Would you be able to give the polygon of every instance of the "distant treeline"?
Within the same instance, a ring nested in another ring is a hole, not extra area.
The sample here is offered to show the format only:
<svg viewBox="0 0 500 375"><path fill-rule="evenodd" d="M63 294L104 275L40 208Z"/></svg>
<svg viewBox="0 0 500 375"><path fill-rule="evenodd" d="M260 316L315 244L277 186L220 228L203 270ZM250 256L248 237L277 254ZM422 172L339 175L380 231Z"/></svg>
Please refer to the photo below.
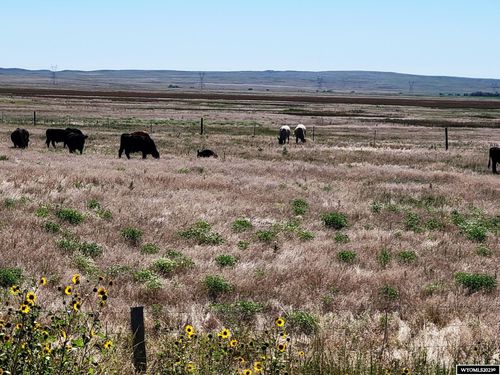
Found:
<svg viewBox="0 0 500 375"><path fill-rule="evenodd" d="M466 93L465 92L464 96L483 97L500 97L500 93L498 91L494 92L490 92L476 91L478 92L473 92L468 94Z"/></svg>
<svg viewBox="0 0 500 375"><path fill-rule="evenodd" d="M468 97L466 96L475 97L500 97L500 93L498 91L494 92L490 92L476 91L477 92L467 93L462 93L464 94L458 93L439 93L439 96L461 96Z"/></svg>

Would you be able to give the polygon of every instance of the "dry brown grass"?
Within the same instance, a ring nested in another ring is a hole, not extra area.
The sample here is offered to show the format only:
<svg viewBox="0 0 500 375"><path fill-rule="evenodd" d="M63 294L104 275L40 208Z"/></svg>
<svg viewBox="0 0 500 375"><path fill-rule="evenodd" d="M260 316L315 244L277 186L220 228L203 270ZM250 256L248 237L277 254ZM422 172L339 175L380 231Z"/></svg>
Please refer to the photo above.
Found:
<svg viewBox="0 0 500 375"><path fill-rule="evenodd" d="M410 345L425 345L435 355L446 340L472 342L498 331L498 291L468 295L455 284L453 276L458 271L497 273L500 258L498 233L489 233L485 245L494 252L489 258L475 254L479 243L468 240L450 220L451 211L469 212L473 206L489 217L499 216L500 179L486 170L488 144L500 141L500 128L457 128L450 131L451 150L443 151L443 129L400 125L382 122L368 123L359 118L339 117L319 123L317 118L283 115L280 102L257 105L189 101L153 103L108 102L103 100L0 98L0 110L5 114L0 129L0 154L9 157L1 162L0 205L0 238L3 266L20 266L27 274L52 276L55 282L78 271L73 254L64 253L55 243L62 235L48 233L41 227L46 220L58 221L52 213L45 219L34 215L40 205L70 207L85 213L85 222L79 225L60 224L83 241L97 242L105 251L94 263L102 274L119 265L124 267L115 278L110 314L115 324L126 327L130 305L163 305L169 316L207 327L215 324L209 298L201 282L206 274L221 274L233 284L235 290L218 301L249 299L265 304L264 317L270 318L298 308L321 318L321 325L331 333L331 342L341 342L346 325L367 345L381 342L383 335L379 320L387 309L390 316L390 348L401 350ZM32 133L29 150L11 149L9 134L22 114L27 116L36 108L41 122L51 117L62 128L69 122L91 135L83 156L69 154L61 148L46 150L43 140L47 125L22 125ZM151 290L133 279L133 272L145 268L171 248L194 260L194 268L161 279L161 289ZM161 155L160 160L117 159L120 132L149 128L150 123ZM470 118L475 112L394 107L334 105L329 109L346 111L362 107L364 111L425 118ZM274 132L280 123L306 123L311 138L311 125L316 125L316 142L288 146L286 155L275 140ZM201 219L209 223L226 241L220 245L200 245L180 237L177 233ZM289 231L280 231L271 243L259 241L255 233L295 219L316 238L305 242ZM320 215L336 209L347 214L349 227L342 231L351 239L344 244L334 241L335 231L324 227ZM144 254L124 240L119 232L129 225L144 231L142 242L159 245L160 254ZM443 220L443 228L416 233L405 226L405 211L417 212L424 221L434 216ZM307 214L294 218L290 202L299 197L310 203ZM86 204L93 198L113 214L112 220L103 220ZM195 150L205 145L219 152L220 159L197 160ZM235 267L221 268L213 260L219 254L231 254L239 258ZM254 227L248 232L234 233L231 223L241 217L250 219ZM396 253L407 248L415 251L418 259L412 264L398 263ZM339 250L352 250L358 254L354 263L346 266L336 259ZM384 284L398 288L399 298L389 302L378 292ZM381 267L376 256L385 247L394 257L386 268ZM442 202L427 209L415 203L426 196ZM372 202L394 205L400 212L384 208L378 214L372 212ZM196 122L203 115L208 135L199 137ZM241 239L251 243L245 251L236 246ZM424 292L431 282L439 286L432 294ZM251 138L254 120L258 125L258 137ZM5 199L16 199L13 208L4 206Z"/></svg>

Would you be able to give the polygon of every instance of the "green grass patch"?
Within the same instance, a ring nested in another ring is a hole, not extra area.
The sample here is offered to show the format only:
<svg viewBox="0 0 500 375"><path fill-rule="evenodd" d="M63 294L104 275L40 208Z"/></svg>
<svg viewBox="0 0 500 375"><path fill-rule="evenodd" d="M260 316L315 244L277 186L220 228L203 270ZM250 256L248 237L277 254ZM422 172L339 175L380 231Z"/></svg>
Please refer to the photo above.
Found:
<svg viewBox="0 0 500 375"><path fill-rule="evenodd" d="M488 292L492 292L496 288L497 284L496 278L492 275L481 273L470 273L460 272L455 274L455 281L461 286L467 289L468 293L473 293L481 291Z"/></svg>
<svg viewBox="0 0 500 375"><path fill-rule="evenodd" d="M74 209L66 208L59 208L61 209L57 209L55 213L58 218L69 223L73 225L75 225L79 224L83 222L85 218L83 214L78 211Z"/></svg>
<svg viewBox="0 0 500 375"><path fill-rule="evenodd" d="M347 226L348 224L346 215L343 213L335 211L327 213L326 213L321 216L321 218L325 226L329 228L338 229L336 230L341 229Z"/></svg>
<svg viewBox="0 0 500 375"><path fill-rule="evenodd" d="M194 240L200 245L218 245L224 243L224 239L219 233L212 231L210 224L204 221L198 221L185 230L178 232L178 235L183 238L188 239Z"/></svg>
<svg viewBox="0 0 500 375"><path fill-rule="evenodd" d="M238 233L246 231L252 228L252 224L251 224L250 220L243 218L237 218L233 223L232 227L233 231Z"/></svg>

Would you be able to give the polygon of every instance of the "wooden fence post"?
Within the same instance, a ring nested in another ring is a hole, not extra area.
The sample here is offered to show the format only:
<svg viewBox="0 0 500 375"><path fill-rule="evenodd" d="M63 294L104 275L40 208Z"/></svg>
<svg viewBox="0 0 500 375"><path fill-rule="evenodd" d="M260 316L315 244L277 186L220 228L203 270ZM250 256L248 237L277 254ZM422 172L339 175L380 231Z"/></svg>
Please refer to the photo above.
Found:
<svg viewBox="0 0 500 375"><path fill-rule="evenodd" d="M254 122L253 127L253 137L255 137L256 133L256 125Z"/></svg>
<svg viewBox="0 0 500 375"><path fill-rule="evenodd" d="M445 127L445 148L447 151L449 146L448 139L448 129L449 128Z"/></svg>
<svg viewBox="0 0 500 375"><path fill-rule="evenodd" d="M204 133L204 125L203 121L204 121L203 117L201 118L200 129L200 135L203 135Z"/></svg>
<svg viewBox="0 0 500 375"><path fill-rule="evenodd" d="M131 307L131 326L133 337L133 360L136 373L145 373L147 366L146 353L145 338L144 317L144 313L143 306L136 307Z"/></svg>
<svg viewBox="0 0 500 375"><path fill-rule="evenodd" d="M315 126L313 126L312 133L312 139L314 143L315 137Z"/></svg>
<svg viewBox="0 0 500 375"><path fill-rule="evenodd" d="M36 115L36 111L34 111L33 114L33 125L37 126L36 125L37 121Z"/></svg>

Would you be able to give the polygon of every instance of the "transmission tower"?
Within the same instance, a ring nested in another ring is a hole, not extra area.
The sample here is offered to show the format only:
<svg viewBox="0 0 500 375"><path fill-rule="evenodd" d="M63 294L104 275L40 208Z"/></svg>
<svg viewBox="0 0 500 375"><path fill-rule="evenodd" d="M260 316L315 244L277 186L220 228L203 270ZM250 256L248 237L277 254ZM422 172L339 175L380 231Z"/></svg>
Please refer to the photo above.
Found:
<svg viewBox="0 0 500 375"><path fill-rule="evenodd" d="M408 82L409 86L409 92L411 95L414 91L414 89L415 81L410 81Z"/></svg>
<svg viewBox="0 0 500 375"><path fill-rule="evenodd" d="M201 91L203 90L205 86L204 85L205 72L199 72L200 85L200 89Z"/></svg>
<svg viewBox="0 0 500 375"><path fill-rule="evenodd" d="M57 65L51 65L51 69L52 81L53 85L56 85L56 77Z"/></svg>
<svg viewBox="0 0 500 375"><path fill-rule="evenodd" d="M316 80L317 88L318 91L322 91L323 87L324 79L322 77L318 76Z"/></svg>

